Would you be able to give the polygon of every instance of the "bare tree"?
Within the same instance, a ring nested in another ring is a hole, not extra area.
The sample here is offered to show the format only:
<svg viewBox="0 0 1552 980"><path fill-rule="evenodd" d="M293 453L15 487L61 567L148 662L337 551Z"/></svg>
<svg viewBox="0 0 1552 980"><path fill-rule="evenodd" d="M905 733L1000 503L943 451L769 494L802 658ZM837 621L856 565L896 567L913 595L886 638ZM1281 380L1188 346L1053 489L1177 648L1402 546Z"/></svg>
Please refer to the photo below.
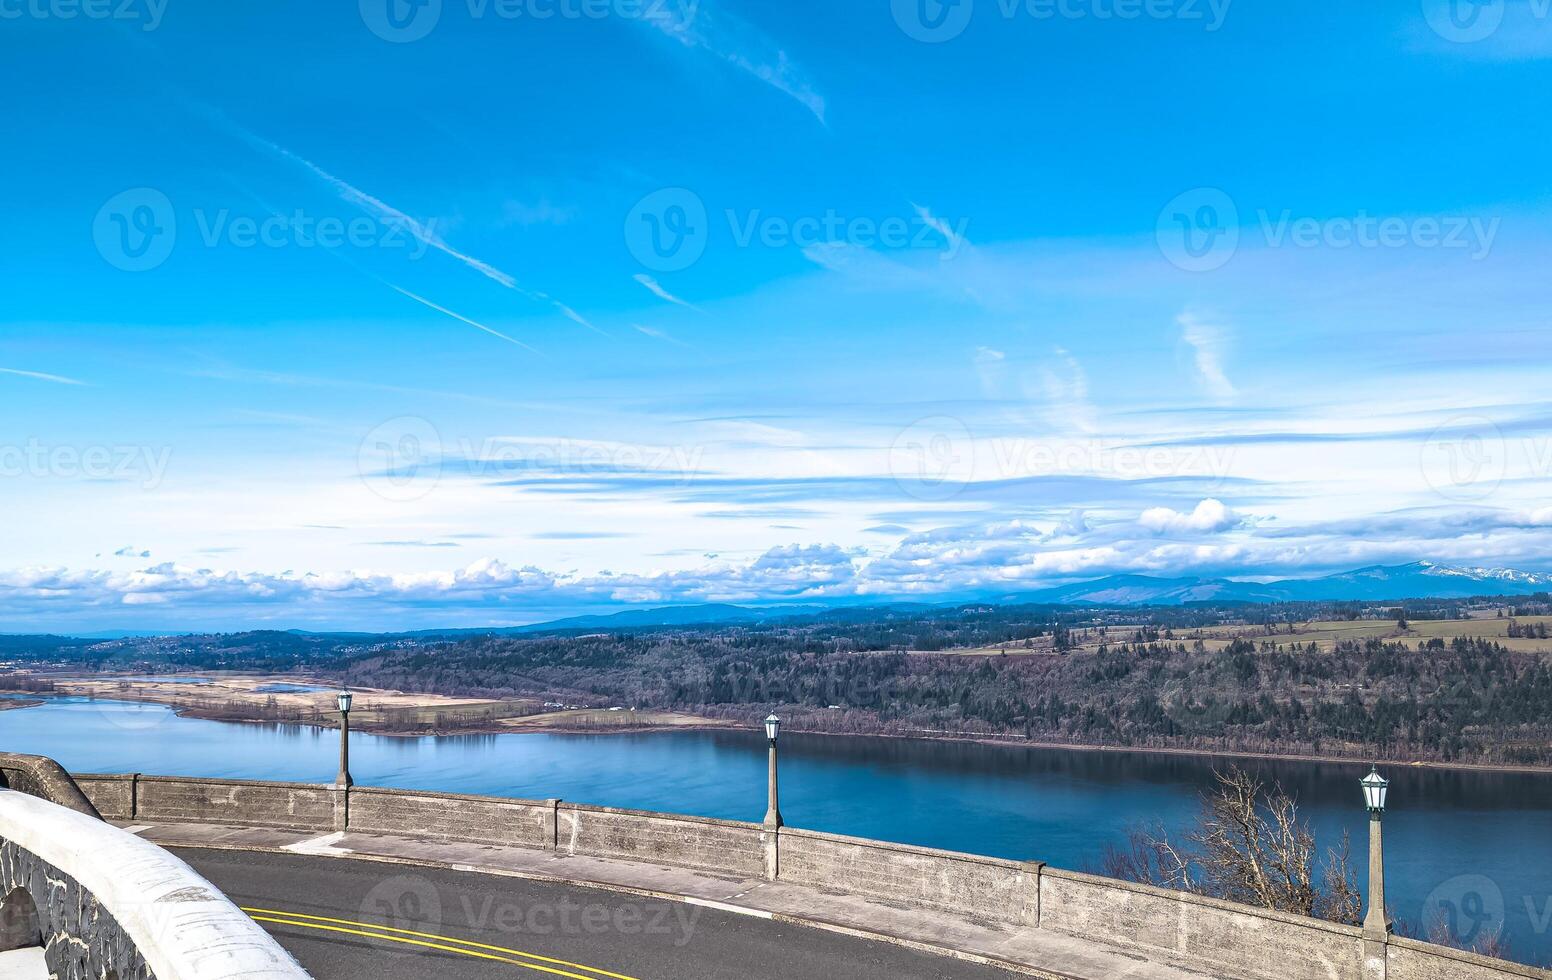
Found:
<svg viewBox="0 0 1552 980"><path fill-rule="evenodd" d="M1352 868L1347 834L1320 859L1317 844L1307 822L1300 818L1296 800L1276 785L1269 787L1242 770L1214 774L1217 784L1212 793L1204 794L1197 823L1184 834L1174 839L1162 826L1132 830L1125 848L1110 848L1103 862L1104 872L1115 877L1276 910L1352 924L1358 924L1363 909Z"/></svg>

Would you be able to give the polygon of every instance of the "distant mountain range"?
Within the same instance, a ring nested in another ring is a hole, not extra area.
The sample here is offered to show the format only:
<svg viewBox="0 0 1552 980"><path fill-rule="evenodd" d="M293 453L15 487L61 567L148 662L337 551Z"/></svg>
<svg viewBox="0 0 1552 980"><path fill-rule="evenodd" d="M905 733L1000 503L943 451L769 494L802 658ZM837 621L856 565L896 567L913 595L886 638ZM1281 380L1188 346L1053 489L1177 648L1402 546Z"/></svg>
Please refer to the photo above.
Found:
<svg viewBox="0 0 1552 980"><path fill-rule="evenodd" d="M1256 582L1196 577L1166 578L1132 574L1111 576L1047 589L999 596L996 601L1004 603L1070 604L1122 606L1137 605L1181 605L1189 603L1269 603L1299 601L1376 601L1430 598L1466 598L1524 594L1552 589L1552 575L1504 568L1460 567L1420 561L1394 566L1375 565L1316 578ZM747 607L727 604L698 605L629 610L615 614L589 615L494 631L513 633L749 622L826 613L842 613L845 609L816 606ZM872 604L867 609L924 608L930 604Z"/></svg>
<svg viewBox="0 0 1552 980"><path fill-rule="evenodd" d="M1366 567L1321 577L1260 582L1200 577L1165 578L1135 574L1117 575L1029 592L965 595L933 602L916 601L756 606L717 603L632 609L610 614L583 615L521 626L427 629L390 633L288 630L289 635L321 639L362 641L395 636L421 638L504 635L763 622L817 616L847 620L872 618L892 612L911 613L975 602L1124 606L1321 601L1373 602L1425 598L1462 599L1552 591L1552 575L1505 568L1462 567L1419 561L1408 564ZM165 636L171 634L152 631L123 631L73 635L72 640ZM49 638L0 633L0 653L19 640L37 641Z"/></svg>
<svg viewBox="0 0 1552 980"><path fill-rule="evenodd" d="M1158 578L1140 575L1120 575L1019 595L1019 601L1121 605L1174 605L1196 602L1375 601L1412 598L1465 598L1528 593L1552 588L1552 575L1500 568L1466 568L1421 561L1395 566L1371 566L1311 579L1286 579L1260 583L1217 578Z"/></svg>

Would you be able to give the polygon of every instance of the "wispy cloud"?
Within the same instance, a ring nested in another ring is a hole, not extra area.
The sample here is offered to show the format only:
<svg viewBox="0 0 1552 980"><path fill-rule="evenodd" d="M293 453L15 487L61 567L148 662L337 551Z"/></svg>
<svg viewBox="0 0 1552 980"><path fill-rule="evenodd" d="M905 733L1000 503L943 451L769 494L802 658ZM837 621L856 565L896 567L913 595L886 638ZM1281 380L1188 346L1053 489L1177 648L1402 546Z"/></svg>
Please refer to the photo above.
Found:
<svg viewBox="0 0 1552 980"><path fill-rule="evenodd" d="M953 258L967 242L963 232L968 223L968 219L961 219L957 229L946 220L935 215L928 207L912 202L912 206L924 224L931 228L944 238L949 246L945 257Z"/></svg>
<svg viewBox="0 0 1552 980"><path fill-rule="evenodd" d="M4 374L54 383L75 386L84 386L88 383L82 381L63 376L41 372L9 368L0 368L0 374Z"/></svg>
<svg viewBox="0 0 1552 980"><path fill-rule="evenodd" d="M692 346L659 329L639 324L631 324L635 329L644 335L664 342L687 348Z"/></svg>
<svg viewBox="0 0 1552 980"><path fill-rule="evenodd" d="M424 223L327 171L311 161L271 141L247 134L249 138L276 154L303 167L337 192L342 199L357 206L385 224L403 229L422 244L435 249L508 288L522 290L514 277L490 264L451 246L437 234L433 224Z"/></svg>
<svg viewBox="0 0 1552 980"><path fill-rule="evenodd" d="M692 309L699 309L693 304L672 294L666 289L653 277L642 272L634 276L635 280L655 295L666 301Z"/></svg>
<svg viewBox="0 0 1552 980"><path fill-rule="evenodd" d="M1181 328L1183 341L1192 348L1195 371L1199 385L1212 397L1223 400L1231 398L1236 394L1236 389L1227 376L1223 366L1223 352L1225 345L1225 331L1221 328L1201 321L1188 311L1176 317L1176 322Z"/></svg>
<svg viewBox="0 0 1552 980"><path fill-rule="evenodd" d="M825 123L826 100L814 87L803 69L771 38L741 19L715 8L705 0L676 14L665 11L659 16L646 17L641 19L688 48L708 52L794 99L810 111L821 123Z"/></svg>
<svg viewBox="0 0 1552 980"><path fill-rule="evenodd" d="M1078 360L1064 348L1055 347L1052 359L1041 368L1039 374L1041 390L1044 396L1046 419L1053 429L1060 431L1078 430L1093 431L1096 425L1094 405L1090 402L1087 375Z"/></svg>
<svg viewBox="0 0 1552 980"><path fill-rule="evenodd" d="M214 113L220 124L243 140L300 166L333 190L344 200L358 207L385 225L403 230L424 246L434 249L501 285L537 302L545 303L570 320L601 334L607 335L570 306L543 291L523 285L512 275L490 263L452 246L437 233L434 222L423 222L339 177L308 159L276 143L248 131L218 113Z"/></svg>
<svg viewBox="0 0 1552 980"><path fill-rule="evenodd" d="M536 354L541 353L532 346L494 329L439 305L401 287L389 283L388 285L397 292L429 308Z"/></svg>

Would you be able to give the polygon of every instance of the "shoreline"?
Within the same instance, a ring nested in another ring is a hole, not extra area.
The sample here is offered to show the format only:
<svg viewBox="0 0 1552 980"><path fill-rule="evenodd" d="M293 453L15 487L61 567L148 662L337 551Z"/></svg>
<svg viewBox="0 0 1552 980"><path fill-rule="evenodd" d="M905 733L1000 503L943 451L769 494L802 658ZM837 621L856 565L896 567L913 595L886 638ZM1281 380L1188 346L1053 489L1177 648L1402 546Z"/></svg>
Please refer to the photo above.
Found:
<svg viewBox="0 0 1552 980"><path fill-rule="evenodd" d="M1377 763L1410 769L1552 776L1552 765L1541 766L1403 759L1290 752L1273 753L1231 749L1072 743L1031 740L1023 736L938 731L861 733L789 728L789 734L831 738L893 739L945 744L964 743L995 747L1111 754L1145 754L1200 759L1241 759L1277 762L1363 766ZM705 719L699 723L672 725L654 724L597 726L575 725L482 725L446 730L405 731L381 730L370 724L352 724L355 732L390 738L404 738L542 734L601 736L679 732L757 732L756 728L729 720ZM311 720L266 719L229 716L126 692L118 696L96 700L159 704L178 716L231 724L272 724L335 730L339 727ZM57 697L88 697L84 695L56 694L8 703L0 698L0 709L37 707Z"/></svg>

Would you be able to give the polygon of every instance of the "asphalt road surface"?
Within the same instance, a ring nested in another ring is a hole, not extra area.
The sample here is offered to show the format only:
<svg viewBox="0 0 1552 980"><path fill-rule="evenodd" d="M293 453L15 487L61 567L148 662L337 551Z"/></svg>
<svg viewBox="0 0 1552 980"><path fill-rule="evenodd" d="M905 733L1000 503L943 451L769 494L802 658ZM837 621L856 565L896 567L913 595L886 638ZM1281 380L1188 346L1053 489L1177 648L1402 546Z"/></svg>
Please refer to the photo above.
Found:
<svg viewBox="0 0 1552 980"><path fill-rule="evenodd" d="M1008 980L1014 974L877 942L695 906L574 886L337 858L179 848L176 852L264 926L318 980L456 980L497 977L564 977L573 980Z"/></svg>

